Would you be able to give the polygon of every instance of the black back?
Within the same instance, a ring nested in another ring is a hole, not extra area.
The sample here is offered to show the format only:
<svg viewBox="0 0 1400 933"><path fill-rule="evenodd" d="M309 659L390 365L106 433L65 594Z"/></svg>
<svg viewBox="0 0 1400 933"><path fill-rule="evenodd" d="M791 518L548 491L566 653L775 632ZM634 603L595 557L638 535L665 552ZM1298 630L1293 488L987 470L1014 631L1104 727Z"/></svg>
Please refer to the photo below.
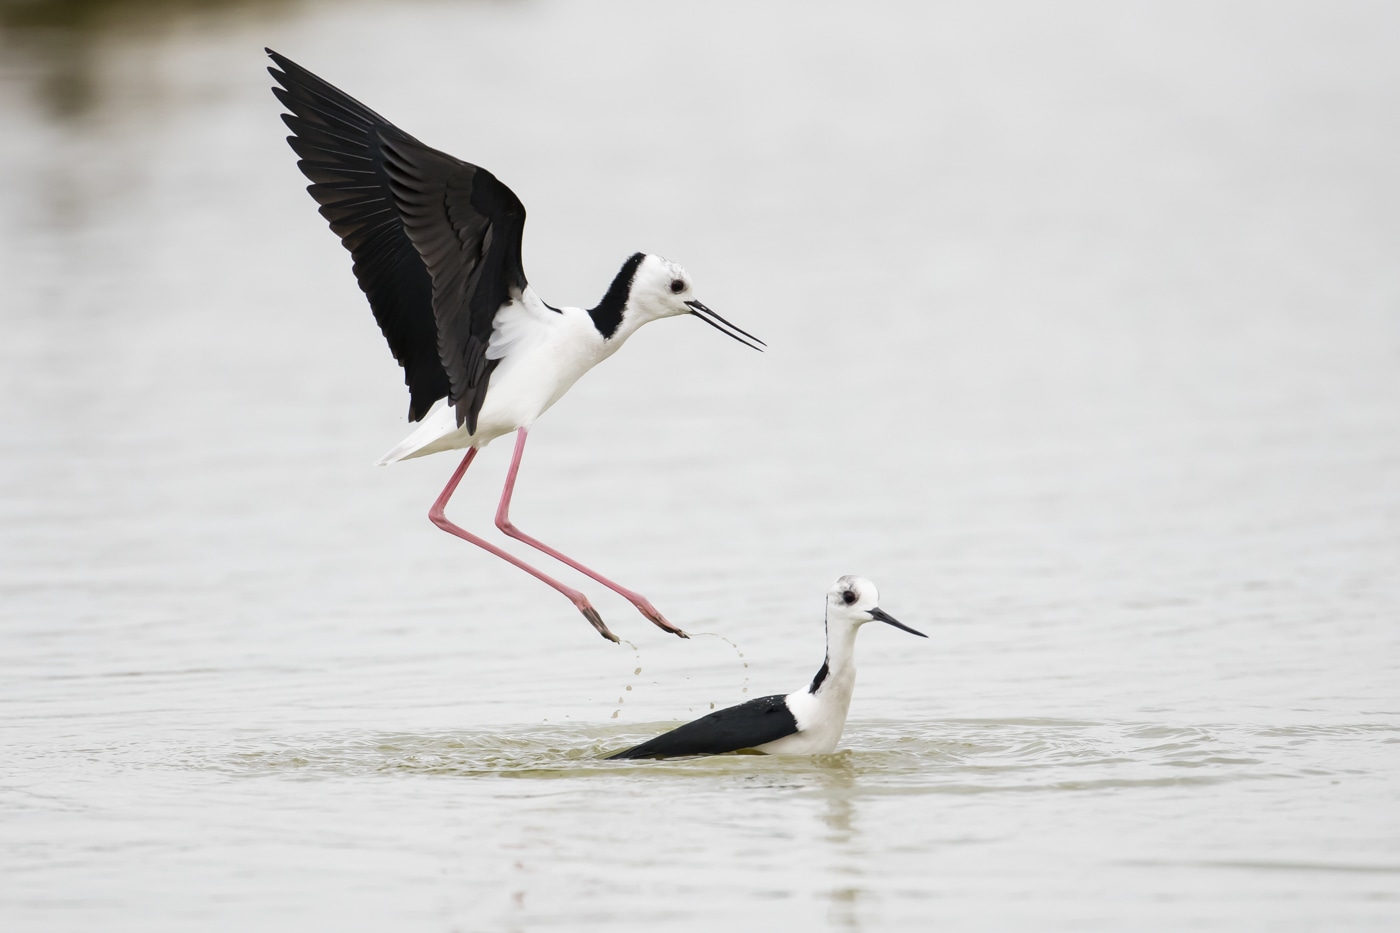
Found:
<svg viewBox="0 0 1400 933"><path fill-rule="evenodd" d="M354 258L354 272L410 388L410 420L420 420L437 400L446 397L456 406L458 422L474 432L495 362L485 359L495 315L500 306L519 296L527 284L520 256L525 209L513 192L485 170L428 147L343 92L271 49L267 53L281 70L268 69L281 86L272 90L290 112L282 117L294 135L287 137L321 212Z"/></svg>
<svg viewBox="0 0 1400 933"><path fill-rule="evenodd" d="M611 755L609 759L637 759L721 754L755 747L798 732L797 723L781 694L751 700L739 705L714 712L630 749Z"/></svg>

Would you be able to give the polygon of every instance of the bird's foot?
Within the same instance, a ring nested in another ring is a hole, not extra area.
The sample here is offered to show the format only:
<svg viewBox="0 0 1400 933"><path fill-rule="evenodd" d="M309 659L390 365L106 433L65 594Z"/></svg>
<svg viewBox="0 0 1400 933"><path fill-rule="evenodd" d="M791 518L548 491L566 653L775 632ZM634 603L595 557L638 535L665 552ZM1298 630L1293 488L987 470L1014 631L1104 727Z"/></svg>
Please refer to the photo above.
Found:
<svg viewBox="0 0 1400 933"><path fill-rule="evenodd" d="M620 639L608 628L597 611L581 593L572 597L572 602L594 628L605 638L615 643L620 643Z"/></svg>
<svg viewBox="0 0 1400 933"><path fill-rule="evenodd" d="M661 614L651 603L644 598L633 601L637 609L650 621L664 631L676 635L681 638L689 639L689 635L684 631L667 620Z"/></svg>

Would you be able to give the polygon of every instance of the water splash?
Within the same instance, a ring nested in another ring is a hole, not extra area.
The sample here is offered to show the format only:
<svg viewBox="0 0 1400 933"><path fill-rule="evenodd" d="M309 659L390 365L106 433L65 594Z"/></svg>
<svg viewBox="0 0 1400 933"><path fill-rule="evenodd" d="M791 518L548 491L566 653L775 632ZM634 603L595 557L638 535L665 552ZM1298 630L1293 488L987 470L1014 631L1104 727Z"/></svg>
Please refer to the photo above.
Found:
<svg viewBox="0 0 1400 933"><path fill-rule="evenodd" d="M724 642L733 649L741 665L742 672L742 678L739 695L747 697L749 690L749 666L744 653L736 643L724 635L712 632L694 632L691 637L704 636L716 638ZM708 706L713 711L716 707L716 703L712 700Z"/></svg>
<svg viewBox="0 0 1400 933"><path fill-rule="evenodd" d="M633 691L636 678L641 674L643 668L641 662L640 649L636 644L627 639L622 639L623 643L633 649L636 665L632 673L633 682L625 684L623 694ZM614 720L619 719L621 712L621 708L625 700L625 696L619 696L616 708L609 717Z"/></svg>

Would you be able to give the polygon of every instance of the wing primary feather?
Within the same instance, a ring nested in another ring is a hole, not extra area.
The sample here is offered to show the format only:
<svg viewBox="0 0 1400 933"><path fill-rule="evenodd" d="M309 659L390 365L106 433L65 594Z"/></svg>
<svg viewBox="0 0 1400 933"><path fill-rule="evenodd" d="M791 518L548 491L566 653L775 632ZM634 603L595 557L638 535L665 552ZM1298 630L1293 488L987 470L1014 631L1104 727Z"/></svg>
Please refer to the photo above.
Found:
<svg viewBox="0 0 1400 933"><path fill-rule="evenodd" d="M277 67L268 70L281 86L272 91L289 112L281 118L294 135L287 140L300 159L297 165L311 183L307 190L321 207L329 225L352 256L355 275L394 356L404 370L410 394L409 418L419 421L437 400L448 394L449 382L438 361L436 328L431 303L431 281L424 264L404 232L388 190L379 149L379 132L403 133L373 111L285 57L268 50Z"/></svg>
<svg viewBox="0 0 1400 933"><path fill-rule="evenodd" d="M428 147L352 97L291 60L269 49L275 96L289 112L281 117L293 135L287 138L326 221L352 255L354 271L410 390L409 419L420 420L436 401L446 396L456 406L458 421L473 433L497 361L485 359L497 310L527 287L520 256L525 210L516 195L487 171Z"/></svg>

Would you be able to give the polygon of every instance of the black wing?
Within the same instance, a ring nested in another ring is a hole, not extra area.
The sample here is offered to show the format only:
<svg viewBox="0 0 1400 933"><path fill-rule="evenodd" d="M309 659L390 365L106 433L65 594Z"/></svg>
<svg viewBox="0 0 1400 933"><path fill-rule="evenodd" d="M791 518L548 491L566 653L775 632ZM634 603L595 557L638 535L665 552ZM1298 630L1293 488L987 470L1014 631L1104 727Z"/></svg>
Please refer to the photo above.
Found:
<svg viewBox="0 0 1400 933"><path fill-rule="evenodd" d="M798 732L797 723L787 706L783 695L774 695L751 700L739 705L714 712L625 751L609 756L609 760L720 754L755 747Z"/></svg>
<svg viewBox="0 0 1400 933"><path fill-rule="evenodd" d="M268 69L281 86L272 90L290 112L282 118L295 135L288 138L323 214L354 258L354 272L397 361L403 366L411 397L409 418L418 421L439 398L448 397L456 407L458 422L473 432L495 362L485 359L496 311L526 288L520 248L526 211L518 198L489 172L426 146L356 100L285 57L266 50L280 70Z"/></svg>

